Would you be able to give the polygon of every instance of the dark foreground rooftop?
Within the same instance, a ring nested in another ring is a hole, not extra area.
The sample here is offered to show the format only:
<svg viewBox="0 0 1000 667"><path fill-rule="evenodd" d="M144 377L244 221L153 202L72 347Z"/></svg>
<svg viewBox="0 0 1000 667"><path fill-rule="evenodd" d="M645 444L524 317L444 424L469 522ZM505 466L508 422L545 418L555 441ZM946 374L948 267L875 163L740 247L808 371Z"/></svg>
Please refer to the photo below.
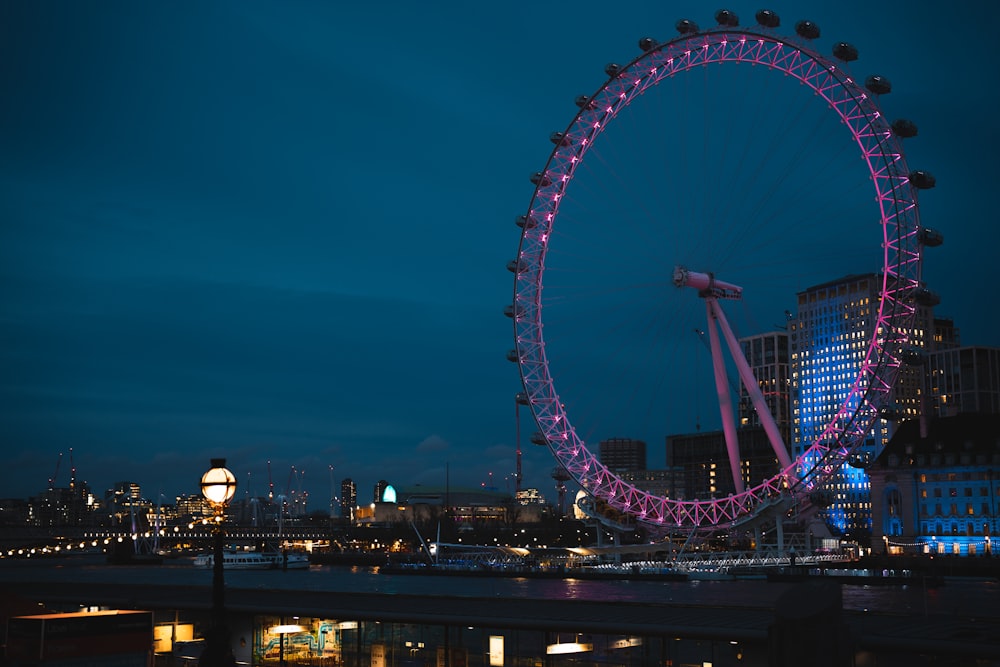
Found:
<svg viewBox="0 0 1000 667"><path fill-rule="evenodd" d="M780 618L795 619L811 614L808 601L831 595L830 583L822 591L813 584L781 584L789 588L775 603L752 607L691 605L565 600L432 596L253 589L227 589L225 606L233 613L326 617L356 620L578 632L640 634L654 636L767 642L769 628ZM841 617L858 649L878 651L900 651L1000 660L1000 616L996 608L983 611L983 616L893 614L843 611ZM15 583L0 584L0 596L15 595L61 610L74 605L99 605L114 608L156 610L176 609L196 611L208 609L212 597L207 587L93 583ZM831 593L839 601L839 587Z"/></svg>

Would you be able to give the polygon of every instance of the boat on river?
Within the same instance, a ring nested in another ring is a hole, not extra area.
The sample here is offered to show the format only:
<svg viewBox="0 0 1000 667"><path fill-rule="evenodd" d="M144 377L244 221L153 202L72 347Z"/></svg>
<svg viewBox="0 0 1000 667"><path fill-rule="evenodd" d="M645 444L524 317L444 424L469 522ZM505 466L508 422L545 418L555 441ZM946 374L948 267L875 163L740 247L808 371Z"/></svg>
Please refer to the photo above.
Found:
<svg viewBox="0 0 1000 667"><path fill-rule="evenodd" d="M227 570L263 570L286 569L308 569L310 563L308 554L297 552L285 551L281 552L275 551L250 551L226 550L223 555L223 567ZM214 567L214 554L209 553L196 556L194 560L194 567L206 569Z"/></svg>

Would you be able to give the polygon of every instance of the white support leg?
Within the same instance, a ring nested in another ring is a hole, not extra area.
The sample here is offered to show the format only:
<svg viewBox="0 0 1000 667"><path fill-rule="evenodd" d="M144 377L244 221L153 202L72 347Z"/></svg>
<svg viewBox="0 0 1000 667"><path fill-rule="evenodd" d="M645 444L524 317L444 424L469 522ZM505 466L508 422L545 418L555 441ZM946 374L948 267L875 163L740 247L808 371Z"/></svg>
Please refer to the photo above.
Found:
<svg viewBox="0 0 1000 667"><path fill-rule="evenodd" d="M742 475L739 446L727 376L716 325L715 310L715 298L706 297L706 311L715 379L726 445L735 491L738 495L746 490Z"/></svg>
<svg viewBox="0 0 1000 667"><path fill-rule="evenodd" d="M759 418L782 469L786 470L792 466L792 462L774 419L766 403L758 383L749 366L721 308L715 300L708 300L712 305L713 311L725 338L732 357L737 367L742 383L748 392L755 410Z"/></svg>

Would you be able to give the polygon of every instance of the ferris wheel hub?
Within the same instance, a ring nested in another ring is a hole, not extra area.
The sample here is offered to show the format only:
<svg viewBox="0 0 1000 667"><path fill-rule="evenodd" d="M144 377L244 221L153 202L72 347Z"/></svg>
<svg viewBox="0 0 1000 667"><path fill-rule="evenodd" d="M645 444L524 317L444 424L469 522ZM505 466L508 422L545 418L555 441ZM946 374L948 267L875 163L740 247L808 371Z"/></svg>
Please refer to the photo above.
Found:
<svg viewBox="0 0 1000 667"><path fill-rule="evenodd" d="M691 271L679 265L674 267L673 282L678 288L689 287L699 290L699 296L737 300L742 298L742 287L728 282L717 280L712 272L705 273Z"/></svg>

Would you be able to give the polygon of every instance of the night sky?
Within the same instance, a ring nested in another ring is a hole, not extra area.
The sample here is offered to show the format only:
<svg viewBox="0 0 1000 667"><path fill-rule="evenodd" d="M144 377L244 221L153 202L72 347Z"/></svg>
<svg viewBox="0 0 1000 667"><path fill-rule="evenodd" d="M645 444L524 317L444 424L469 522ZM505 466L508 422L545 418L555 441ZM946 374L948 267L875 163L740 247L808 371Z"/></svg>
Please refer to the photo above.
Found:
<svg viewBox="0 0 1000 667"><path fill-rule="evenodd" d="M267 492L269 460L276 493L309 490L311 509L323 509L343 477L355 479L363 503L379 478L396 485L513 487L517 368L504 358L514 341L502 308L512 300L512 276L503 267L517 252L515 216L526 211L533 189L528 177L549 158L549 133L565 128L577 111L573 99L603 84L605 63L635 58L639 37L673 38L680 17L713 26L713 11L697 1L612 6L603 3L341 3L337 2L85 3L32 1L0 4L0 441L5 452L0 497L27 497L44 489L63 453L56 485L68 485L71 447L78 477L100 493L119 480L138 481L149 499L193 492L211 457L225 457L246 494ZM815 48L826 55L836 40L853 42L862 55L851 71L888 76L894 88L882 108L917 122L921 134L905 144L909 166L934 173L938 187L920 196L922 222L945 233L945 245L928 255L923 277L943 297L936 313L954 319L966 344L1000 345L994 290L985 285L1000 237L994 200L998 94L992 29L1000 19L1000 8L986 1L943 5L852 2L775 5L785 35L804 17L823 29ZM713 116L725 105L750 118L749 130L724 139L735 154L763 154L758 128L788 108L776 92L778 113L758 110L755 73L712 81L715 92L732 93L716 106L677 102L635 113L630 137L609 135L608 146L638 145L650 160L732 125ZM815 278L801 275L744 325L771 327L794 302L795 290L845 274L878 269L862 258L879 243L835 245L840 223L859 209L845 203L844 213L810 227L829 231L830 247ZM567 220L605 217L626 188L606 185L616 178L634 185L648 170L641 174L612 169L581 174L580 199L567 207ZM553 321L553 355L568 394L588 392L585 358L601 341ZM713 181L685 182L672 176L637 190L672 203L722 198ZM552 455L527 441L533 428L522 411L524 482L552 496ZM870 207L870 197L816 170L809 194L816 210L853 198ZM607 253L639 248L641 241L603 224ZM805 134L793 144L834 162L841 153ZM650 436L649 467L663 466L662 430ZM744 25L752 25L757 5L732 5ZM624 435L593 423L587 437ZM868 178L855 153L845 172ZM662 149L649 137L653 127L666 130ZM658 108L681 112L670 120L647 113ZM580 396L584 411L596 410L601 400ZM753 207L742 203L730 217L741 221ZM705 93L673 88L682 101ZM768 251L788 255L781 236ZM662 428L693 431L690 420ZM691 159L682 171L708 173Z"/></svg>

